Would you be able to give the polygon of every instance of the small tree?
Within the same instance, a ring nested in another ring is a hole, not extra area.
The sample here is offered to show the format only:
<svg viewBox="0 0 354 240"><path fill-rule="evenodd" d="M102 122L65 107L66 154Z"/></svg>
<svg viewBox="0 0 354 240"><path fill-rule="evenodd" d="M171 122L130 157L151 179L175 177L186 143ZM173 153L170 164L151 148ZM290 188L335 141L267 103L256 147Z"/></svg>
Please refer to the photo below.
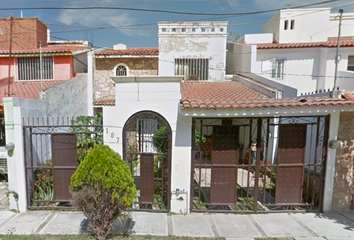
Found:
<svg viewBox="0 0 354 240"><path fill-rule="evenodd" d="M123 211L132 206L133 201L136 197L136 190L132 176L129 168L117 153L113 151L110 147L103 145L95 145L81 163L71 179L71 183L70 187L73 197L74 202L83 212L90 222L90 226L94 232L97 240L105 240L108 232L112 227L113 223Z"/></svg>

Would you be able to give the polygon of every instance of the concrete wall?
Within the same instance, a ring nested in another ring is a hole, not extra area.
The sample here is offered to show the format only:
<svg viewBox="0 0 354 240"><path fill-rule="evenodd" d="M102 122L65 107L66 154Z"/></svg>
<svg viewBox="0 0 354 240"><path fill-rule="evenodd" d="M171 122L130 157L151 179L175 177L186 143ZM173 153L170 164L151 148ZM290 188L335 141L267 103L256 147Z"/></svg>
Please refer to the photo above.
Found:
<svg viewBox="0 0 354 240"><path fill-rule="evenodd" d="M14 143L15 147L13 153L8 153L7 163L8 165L8 169L9 191L13 191L19 194L19 200L17 203L11 193L9 197L10 201L10 208L22 212L27 210L25 168L23 130L22 123L23 119L32 118L43 118L47 117L46 112L46 104L44 101L24 99L14 98L4 98L5 119L6 139L6 143Z"/></svg>
<svg viewBox="0 0 354 240"><path fill-rule="evenodd" d="M87 101L87 80L86 82L87 74L82 75L74 78L52 87L45 91L45 98L47 113L47 117L73 117L88 114Z"/></svg>
<svg viewBox="0 0 354 240"><path fill-rule="evenodd" d="M173 82L171 83L126 83L116 84L116 106L112 107L103 107L104 142L117 152L123 155L122 149L123 145L123 127L127 120L133 115L141 111L153 111L163 116L172 128L172 163L171 190L179 189L184 190L189 193L190 182L191 150L191 124L192 122L190 117L182 117L178 114L179 110L180 90L180 82ZM180 196L173 195L171 202L171 211L178 213L189 212L189 198L183 195L183 202L176 199Z"/></svg>
<svg viewBox="0 0 354 240"><path fill-rule="evenodd" d="M88 57L87 54L88 52L87 51L80 53L76 54L73 56L74 74L81 73L87 73L88 66L87 65L87 61Z"/></svg>
<svg viewBox="0 0 354 240"><path fill-rule="evenodd" d="M175 74L175 58L209 58L209 80L224 80L226 63L226 49L227 27L227 22L160 22L159 27L159 76L170 76ZM186 32L181 32L182 27L186 29ZM202 27L206 29L206 32L201 32ZM192 32L192 28L196 28L196 32ZM211 28L215 28L215 32L211 32ZM172 32L172 29L176 29L176 32ZM165 33L162 29L166 29ZM221 28L223 31L219 32Z"/></svg>
<svg viewBox="0 0 354 240"><path fill-rule="evenodd" d="M273 34L273 41L275 42L279 42L279 38L280 20L279 22L280 16L280 12L279 12L275 14L268 22L263 25L262 30L263 33L269 33Z"/></svg>

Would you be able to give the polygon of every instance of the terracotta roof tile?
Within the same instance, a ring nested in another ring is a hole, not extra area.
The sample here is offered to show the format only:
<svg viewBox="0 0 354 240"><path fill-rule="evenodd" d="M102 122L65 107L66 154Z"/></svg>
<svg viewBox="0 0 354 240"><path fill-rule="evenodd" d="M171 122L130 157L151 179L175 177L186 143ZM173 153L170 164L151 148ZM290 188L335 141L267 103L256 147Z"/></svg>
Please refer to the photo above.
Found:
<svg viewBox="0 0 354 240"><path fill-rule="evenodd" d="M17 97L31 99L37 99L39 98L40 86L40 81L17 81L11 83L11 87L10 89L11 93L11 97ZM2 84L4 85L0 85L0 109L4 108L3 107L3 98L8 96L7 95L8 85L6 84ZM61 80L59 81L43 81L43 90L45 90L51 87L59 84L64 82L66 81Z"/></svg>
<svg viewBox="0 0 354 240"><path fill-rule="evenodd" d="M98 51L94 54L97 56L116 56L114 55L121 56L131 55L136 56L144 55L153 56L158 56L159 52L159 49L157 48L128 48L125 50L115 50L110 48L106 48Z"/></svg>
<svg viewBox="0 0 354 240"><path fill-rule="evenodd" d="M278 99L268 98L236 82L197 82L186 82L182 83L182 98L180 101L180 105L182 109L211 109L215 110L224 109L248 109L271 108L283 108L304 107L327 106L354 106L354 96L349 94L345 99L338 99L327 97L290 98ZM352 101L350 97L353 97Z"/></svg>
<svg viewBox="0 0 354 240"><path fill-rule="evenodd" d="M89 49L92 47L85 45L79 45L75 44L69 45L59 44L57 45L49 45L45 47L42 48L42 52L45 53L73 53L71 52L82 50ZM13 49L12 53L15 55L18 54L37 54L41 53L39 48L34 48L36 49ZM9 54L9 50L7 49L0 49L0 55L4 55Z"/></svg>
<svg viewBox="0 0 354 240"><path fill-rule="evenodd" d="M257 44L257 49L274 49L293 48L302 48L321 47L325 47L332 48L337 46L337 41L333 40L329 41L323 42L309 42L289 43L277 43L261 44ZM343 47L354 47L354 39L344 39L346 40L341 40L341 42L340 46Z"/></svg>
<svg viewBox="0 0 354 240"><path fill-rule="evenodd" d="M103 100L98 100L94 102L94 105L97 106L115 106L115 100L113 99L101 99Z"/></svg>

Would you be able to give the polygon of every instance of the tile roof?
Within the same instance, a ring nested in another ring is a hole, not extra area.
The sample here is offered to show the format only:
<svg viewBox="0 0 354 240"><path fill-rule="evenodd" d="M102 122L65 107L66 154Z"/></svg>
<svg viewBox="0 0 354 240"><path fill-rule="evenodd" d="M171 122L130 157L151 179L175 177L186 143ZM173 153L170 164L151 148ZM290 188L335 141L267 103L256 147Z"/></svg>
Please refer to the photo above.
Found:
<svg viewBox="0 0 354 240"><path fill-rule="evenodd" d="M125 50L115 50L111 48L107 48L105 49L99 50L96 52L95 53L96 56L128 56L126 55L138 56L142 55L147 56L145 55L152 56L158 56L159 52L159 49L157 48L128 48Z"/></svg>
<svg viewBox="0 0 354 240"><path fill-rule="evenodd" d="M343 99L338 99L327 97L289 98L278 99L268 98L236 82L190 82L184 82L182 85L182 98L180 101L180 107L183 109L203 109L210 110L233 109L248 109L271 108L285 108L302 107L325 106L354 106L354 101L350 97L354 98L354 94L349 95Z"/></svg>
<svg viewBox="0 0 354 240"><path fill-rule="evenodd" d="M101 99L97 100L94 103L95 106L115 106L115 100L113 99L104 99L100 100Z"/></svg>
<svg viewBox="0 0 354 240"><path fill-rule="evenodd" d="M73 53L74 51L78 51L88 49L92 48L91 47L86 45L70 44L59 44L55 45L49 45L45 47L42 48L42 52L45 53ZM16 55L17 54L37 54L41 53L39 48L31 49L21 49L17 48L12 50L12 54ZM1 49L0 47L0 55L5 55L9 54L9 49Z"/></svg>
<svg viewBox="0 0 354 240"><path fill-rule="evenodd" d="M337 41L333 40L329 41L323 42L309 42L289 43L275 43L261 44L257 44L257 49L275 49L294 48L304 48L321 47L325 47L332 48L337 46ZM341 40L340 46L343 47L354 47L354 39L344 39L346 40Z"/></svg>
<svg viewBox="0 0 354 240"><path fill-rule="evenodd" d="M40 87L40 81L16 81L11 83L11 89L10 87L11 97L17 97L31 99L38 99L39 95ZM2 84L4 85L0 85L0 109L3 109L3 98L8 96L7 95L8 85L6 84ZM64 82L66 81L61 80L59 81L43 81L43 90L45 90L51 87L59 84Z"/></svg>

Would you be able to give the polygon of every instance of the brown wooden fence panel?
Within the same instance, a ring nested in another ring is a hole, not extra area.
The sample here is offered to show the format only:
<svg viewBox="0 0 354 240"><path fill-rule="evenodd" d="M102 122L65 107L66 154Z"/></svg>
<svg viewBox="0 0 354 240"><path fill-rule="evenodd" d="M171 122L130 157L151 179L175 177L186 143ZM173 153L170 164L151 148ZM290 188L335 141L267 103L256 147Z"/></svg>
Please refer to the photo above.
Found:
<svg viewBox="0 0 354 240"><path fill-rule="evenodd" d="M154 155L152 154L141 154L140 157L140 202L143 203L153 203L154 201Z"/></svg>

